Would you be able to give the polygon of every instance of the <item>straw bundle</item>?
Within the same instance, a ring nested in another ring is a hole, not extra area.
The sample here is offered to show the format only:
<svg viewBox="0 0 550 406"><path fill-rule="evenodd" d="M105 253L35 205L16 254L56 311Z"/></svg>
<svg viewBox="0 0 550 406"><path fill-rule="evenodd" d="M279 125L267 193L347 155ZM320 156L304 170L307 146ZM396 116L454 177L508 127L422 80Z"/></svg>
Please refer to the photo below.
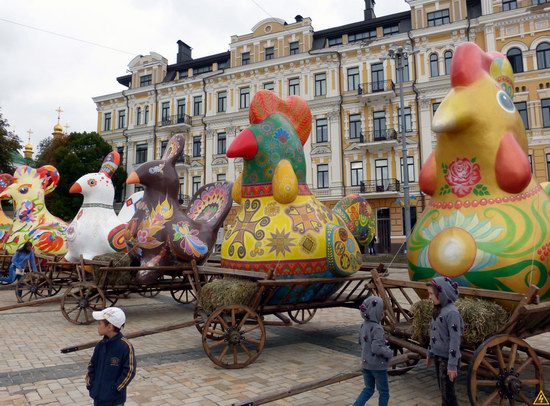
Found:
<svg viewBox="0 0 550 406"><path fill-rule="evenodd" d="M257 284L252 281L234 278L217 279L207 284L201 289L200 302L201 307L208 312L212 312L217 308L228 305L235 304L250 306L258 288Z"/></svg>

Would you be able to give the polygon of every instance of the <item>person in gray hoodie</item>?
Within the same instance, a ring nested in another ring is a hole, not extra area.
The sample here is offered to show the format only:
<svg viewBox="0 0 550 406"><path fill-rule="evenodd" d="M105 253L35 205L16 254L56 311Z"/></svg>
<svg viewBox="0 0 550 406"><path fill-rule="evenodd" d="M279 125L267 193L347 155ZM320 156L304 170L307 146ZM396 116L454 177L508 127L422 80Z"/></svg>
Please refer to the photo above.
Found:
<svg viewBox="0 0 550 406"><path fill-rule="evenodd" d="M386 345L384 337L384 330L380 323L383 315L384 305L381 298L374 296L369 296L362 304L359 308L361 315L364 320L361 327L359 340L362 351L362 365L364 382L365 386L355 402L353 406L364 406L374 393L375 385L378 390L379 394L379 406L387 406L389 399L388 366L389 360L393 357L393 352Z"/></svg>
<svg viewBox="0 0 550 406"><path fill-rule="evenodd" d="M435 363L437 378L442 397L442 406L458 406L454 385L458 372L461 354L460 350L461 338L463 334L463 321L454 303L458 297L458 284L447 277L436 277L428 285L430 299L434 304L433 319L431 325L431 335L428 348L427 361L428 367Z"/></svg>

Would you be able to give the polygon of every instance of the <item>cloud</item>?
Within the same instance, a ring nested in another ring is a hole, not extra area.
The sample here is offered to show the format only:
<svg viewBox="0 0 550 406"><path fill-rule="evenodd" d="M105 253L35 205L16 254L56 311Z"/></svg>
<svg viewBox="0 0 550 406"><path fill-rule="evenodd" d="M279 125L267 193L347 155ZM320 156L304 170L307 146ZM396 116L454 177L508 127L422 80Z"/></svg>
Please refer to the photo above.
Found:
<svg viewBox="0 0 550 406"><path fill-rule="evenodd" d="M124 88L116 82L116 77L126 74L127 65L135 55L156 51L167 58L170 63L174 63L177 51L176 40L181 39L193 47L193 57L200 57L229 50L230 36L247 34L256 23L271 16L291 22L297 14L311 18L315 31L363 20L364 1L360 0L245 0L210 0L199 2L160 0L153 2L146 0L98 0L85 2L68 0L29 0L10 3L10 7L5 7L0 18L128 52L124 53L36 30L0 20L0 59L0 105L3 115L26 143L28 128L34 131L31 141L36 148L40 140L50 136L57 117L55 110L60 105L63 109L61 124L69 123L71 131L95 131L98 113L91 97L117 92ZM374 9L379 16L410 9L404 0L379 0Z"/></svg>

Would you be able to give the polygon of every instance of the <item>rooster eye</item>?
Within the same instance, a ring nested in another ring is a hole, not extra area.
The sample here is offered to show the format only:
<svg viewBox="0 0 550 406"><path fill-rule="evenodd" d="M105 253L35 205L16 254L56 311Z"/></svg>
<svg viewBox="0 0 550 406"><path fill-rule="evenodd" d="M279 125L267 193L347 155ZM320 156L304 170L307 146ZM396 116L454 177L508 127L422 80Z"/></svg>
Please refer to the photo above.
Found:
<svg viewBox="0 0 550 406"><path fill-rule="evenodd" d="M515 110L515 106L513 102L509 96L503 91L499 91L497 94L497 100L499 104L506 112L513 113Z"/></svg>
<svg viewBox="0 0 550 406"><path fill-rule="evenodd" d="M19 187L19 192L22 194L26 194L28 192L29 188L25 186L24 186L20 188Z"/></svg>
<svg viewBox="0 0 550 406"><path fill-rule="evenodd" d="M95 181L97 180L92 179L88 180L88 182L87 182L90 187L92 187L96 186L97 182Z"/></svg>

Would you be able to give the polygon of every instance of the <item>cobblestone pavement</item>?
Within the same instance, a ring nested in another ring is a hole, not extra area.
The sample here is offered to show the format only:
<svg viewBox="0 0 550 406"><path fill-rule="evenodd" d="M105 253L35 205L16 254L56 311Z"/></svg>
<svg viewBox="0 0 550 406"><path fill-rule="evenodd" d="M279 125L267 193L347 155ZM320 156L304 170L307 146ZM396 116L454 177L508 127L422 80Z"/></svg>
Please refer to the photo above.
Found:
<svg viewBox="0 0 550 406"><path fill-rule="evenodd" d="M138 357L138 374L129 387L127 405L228 405L279 389L285 388L339 372L359 368L359 350L356 339L360 322L356 309L321 309L307 325L288 327L267 327L266 347L256 362L245 369L237 370L225 370L217 367L204 355L200 336L194 327L153 335L132 340ZM74 344L98 339L96 326L76 326L67 322L61 314L58 303L32 308L24 308L0 313L0 405L91 405L84 382L84 374L93 349L62 355L58 349ZM177 304L168 293L162 293L155 298L143 298L133 293L129 299L121 299L117 305L124 309L127 315L127 333L190 320L193 316L192 306ZM421 364L405 375L390 378L391 405L438 405L438 391L434 372ZM301 394L273 403L280 405L351 405L362 387L362 378L358 378ZM459 404L467 405L466 379L463 372L458 381ZM550 333L529 340L533 346L549 349ZM0 306L14 303L14 292L0 291ZM404 271L395 271L392 276L404 278ZM369 404L377 404L377 398L373 397ZM550 368L545 369L546 376L550 376Z"/></svg>

